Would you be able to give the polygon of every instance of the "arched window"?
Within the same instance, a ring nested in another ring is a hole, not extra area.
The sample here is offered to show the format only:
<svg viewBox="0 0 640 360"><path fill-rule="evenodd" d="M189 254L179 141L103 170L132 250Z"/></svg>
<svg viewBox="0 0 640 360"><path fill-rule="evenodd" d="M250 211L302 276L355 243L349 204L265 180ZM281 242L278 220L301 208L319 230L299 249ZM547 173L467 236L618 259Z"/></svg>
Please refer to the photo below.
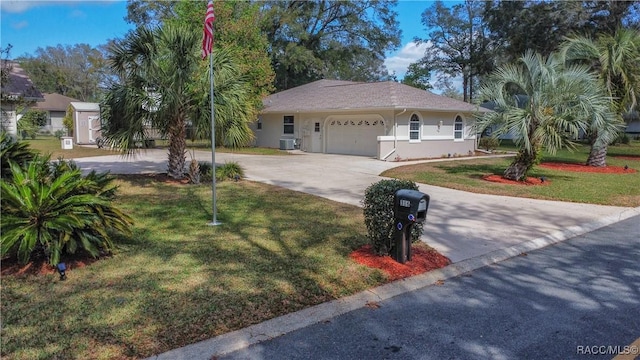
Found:
<svg viewBox="0 0 640 360"><path fill-rule="evenodd" d="M421 140L420 133L420 120L416 114L413 114L410 119L409 126L409 140L412 141L419 141Z"/></svg>
<svg viewBox="0 0 640 360"><path fill-rule="evenodd" d="M454 123L454 140L463 140L463 132L464 126L462 118L459 116L457 116Z"/></svg>

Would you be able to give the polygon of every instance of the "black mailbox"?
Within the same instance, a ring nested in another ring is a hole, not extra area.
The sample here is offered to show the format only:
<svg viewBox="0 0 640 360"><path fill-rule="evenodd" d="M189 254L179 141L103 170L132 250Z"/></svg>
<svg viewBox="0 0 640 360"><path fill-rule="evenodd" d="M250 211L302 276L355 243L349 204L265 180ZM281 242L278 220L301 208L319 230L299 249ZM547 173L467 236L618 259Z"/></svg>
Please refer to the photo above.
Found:
<svg viewBox="0 0 640 360"><path fill-rule="evenodd" d="M426 216L430 199L429 195L423 193L415 190L402 189L395 192L394 212L396 220L408 220L414 222L423 222L426 220Z"/></svg>
<svg viewBox="0 0 640 360"><path fill-rule="evenodd" d="M396 224L394 234L394 244L392 250L392 257L397 261L401 263L411 260L411 232L413 225L417 222L425 222L430 199L429 195L423 193L415 190L402 189L395 192L394 200L394 215Z"/></svg>

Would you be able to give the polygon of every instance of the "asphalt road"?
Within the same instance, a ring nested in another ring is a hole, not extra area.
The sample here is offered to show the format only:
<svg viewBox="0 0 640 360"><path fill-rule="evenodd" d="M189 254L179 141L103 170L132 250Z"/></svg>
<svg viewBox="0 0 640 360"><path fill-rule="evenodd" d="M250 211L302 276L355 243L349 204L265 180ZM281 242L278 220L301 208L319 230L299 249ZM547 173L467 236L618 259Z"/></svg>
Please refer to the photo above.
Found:
<svg viewBox="0 0 640 360"><path fill-rule="evenodd" d="M406 293L343 315L217 358L222 359L557 359L612 359L617 351L637 352L640 342L640 215L557 244L480 269L437 285Z"/></svg>

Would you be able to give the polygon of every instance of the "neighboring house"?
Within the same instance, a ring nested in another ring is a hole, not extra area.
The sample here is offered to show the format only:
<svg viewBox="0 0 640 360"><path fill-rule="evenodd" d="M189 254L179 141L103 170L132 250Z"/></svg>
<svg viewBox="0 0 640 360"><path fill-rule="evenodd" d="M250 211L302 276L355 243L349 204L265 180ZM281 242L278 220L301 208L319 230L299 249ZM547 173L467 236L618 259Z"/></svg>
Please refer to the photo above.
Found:
<svg viewBox="0 0 640 360"><path fill-rule="evenodd" d="M625 132L630 135L640 136L640 113L634 111L634 112L623 117L626 123Z"/></svg>
<svg viewBox="0 0 640 360"><path fill-rule="evenodd" d="M79 100L56 93L44 93L44 102L39 102L30 109L39 110L47 112L47 124L40 129L54 134L57 130L62 130L66 132L63 123L63 118L65 117L67 109L71 102L78 102Z"/></svg>
<svg viewBox="0 0 640 360"><path fill-rule="evenodd" d="M17 137L17 122L19 111L25 111L30 103L44 100L43 96L35 87L25 71L21 68L17 62L6 60L1 60L0 65L2 72L2 78L0 102L1 112L1 128L12 135ZM7 74L4 73L7 69Z"/></svg>
<svg viewBox="0 0 640 360"><path fill-rule="evenodd" d="M100 107L98 103L78 102L70 102L73 109L73 121L74 125L73 138L75 144L95 144L97 140L101 135Z"/></svg>
<svg viewBox="0 0 640 360"><path fill-rule="evenodd" d="M270 95L263 100L264 107L257 122L252 124L257 146L287 149L297 148L309 152L370 156L383 160L399 160L461 155L475 152L474 113L490 111L474 105L395 82L366 83L334 80L321 80Z"/></svg>

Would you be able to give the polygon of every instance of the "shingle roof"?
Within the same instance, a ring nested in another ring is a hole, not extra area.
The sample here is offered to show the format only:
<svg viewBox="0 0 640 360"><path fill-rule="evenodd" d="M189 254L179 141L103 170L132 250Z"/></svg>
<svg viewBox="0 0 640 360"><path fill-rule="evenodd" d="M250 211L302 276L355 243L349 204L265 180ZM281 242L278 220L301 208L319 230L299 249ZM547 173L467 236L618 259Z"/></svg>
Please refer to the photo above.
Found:
<svg viewBox="0 0 640 360"><path fill-rule="evenodd" d="M36 89L31 80L26 73L17 62L2 59L0 66L4 69L6 67L10 68L8 79L8 81L2 83L1 90L4 95L13 96L22 96L28 100L43 100L43 95Z"/></svg>
<svg viewBox="0 0 640 360"><path fill-rule="evenodd" d="M314 82L273 94L265 98L263 102L264 106L263 113L309 112L358 109L400 109L407 108L419 110L460 111L469 112L479 111L483 112L488 111L475 105L436 94L392 81L370 83L333 80L319 80Z"/></svg>
<svg viewBox="0 0 640 360"><path fill-rule="evenodd" d="M44 93L44 102L38 102L33 108L38 110L55 111L66 111L68 107L71 102L76 102L79 100L77 99L65 96L60 94L54 93Z"/></svg>

